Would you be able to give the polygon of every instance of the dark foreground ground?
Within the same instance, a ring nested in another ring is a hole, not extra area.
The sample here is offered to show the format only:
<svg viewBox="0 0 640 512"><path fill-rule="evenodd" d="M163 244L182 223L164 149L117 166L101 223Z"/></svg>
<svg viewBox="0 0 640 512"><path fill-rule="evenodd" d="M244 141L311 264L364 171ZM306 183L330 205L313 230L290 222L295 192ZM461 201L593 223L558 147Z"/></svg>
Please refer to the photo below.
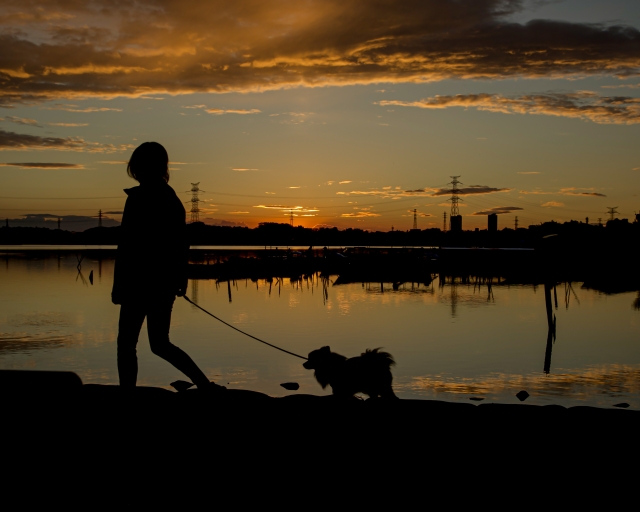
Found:
<svg viewBox="0 0 640 512"><path fill-rule="evenodd" d="M329 397L298 395L276 398L248 391L229 390L223 394L206 394L193 389L179 394L164 389L140 387L129 393L116 386L83 385L73 373L57 377L59 381L31 379L31 384L15 372L0 372L2 407L0 425L2 444L0 503L27 507L40 504L89 509L116 508L231 509L407 509L487 507L503 509L524 508L594 507L599 502L619 507L637 497L640 412L577 407L450 403L424 400L369 401L342 401Z"/></svg>

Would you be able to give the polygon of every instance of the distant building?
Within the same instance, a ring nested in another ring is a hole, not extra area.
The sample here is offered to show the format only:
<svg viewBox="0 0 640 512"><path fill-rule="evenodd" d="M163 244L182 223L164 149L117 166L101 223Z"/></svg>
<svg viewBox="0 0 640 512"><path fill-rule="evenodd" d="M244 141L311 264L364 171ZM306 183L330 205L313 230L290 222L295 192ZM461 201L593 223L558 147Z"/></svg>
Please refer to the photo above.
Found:
<svg viewBox="0 0 640 512"><path fill-rule="evenodd" d="M450 219L450 225L451 231L455 232L459 232L462 231L462 217L461 215L457 215L455 216L451 216Z"/></svg>
<svg viewBox="0 0 640 512"><path fill-rule="evenodd" d="M498 229L498 215L494 213L488 215L488 231L491 232L496 232Z"/></svg>

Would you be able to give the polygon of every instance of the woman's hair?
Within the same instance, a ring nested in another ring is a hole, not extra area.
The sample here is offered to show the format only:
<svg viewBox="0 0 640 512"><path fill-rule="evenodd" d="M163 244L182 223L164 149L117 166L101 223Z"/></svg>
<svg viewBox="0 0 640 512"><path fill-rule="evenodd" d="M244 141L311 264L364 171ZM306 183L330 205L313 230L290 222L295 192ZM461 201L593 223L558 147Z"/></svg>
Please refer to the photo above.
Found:
<svg viewBox="0 0 640 512"><path fill-rule="evenodd" d="M168 184L169 179L169 160L168 153L162 145L156 142L144 142L133 151L127 166L127 174L139 182L145 182L161 180Z"/></svg>

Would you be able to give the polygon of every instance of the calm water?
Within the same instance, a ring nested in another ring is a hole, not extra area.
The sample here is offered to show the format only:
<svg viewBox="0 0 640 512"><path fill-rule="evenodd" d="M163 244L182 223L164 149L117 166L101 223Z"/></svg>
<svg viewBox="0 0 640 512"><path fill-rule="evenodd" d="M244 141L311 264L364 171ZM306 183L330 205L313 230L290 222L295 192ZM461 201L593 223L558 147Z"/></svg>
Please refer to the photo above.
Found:
<svg viewBox="0 0 640 512"><path fill-rule="evenodd" d="M326 344L343 355L356 356L366 348L383 347L395 356L394 387L400 397L467 401L471 397L484 397L485 401L516 402L515 393L525 388L531 395L526 403L575 405L581 404L608 406L626 401L634 408L640 408L640 311L634 309L637 293L605 295L574 285L567 304L564 284L558 285L557 334L548 375L544 371L547 330L543 289L530 286L481 286L450 284L392 289L391 284L359 284L336 286L318 279L296 282L284 281L235 282L231 287L231 302L227 284L208 280L190 281L189 295L202 306L245 331L303 355ZM117 383L116 340L119 307L110 304L113 260L84 260L79 274L75 254L41 259L12 255L2 256L0 271L0 368L63 370L77 371L85 383ZM220 324L180 298L174 307L171 340L189 353L211 379L228 386L255 390L278 396L288 393L278 384L290 381L300 382L300 393L325 393L297 359L264 346ZM166 387L172 381L185 377L150 352L145 331L139 340L139 384ZM93 285L88 279L93 270Z"/></svg>

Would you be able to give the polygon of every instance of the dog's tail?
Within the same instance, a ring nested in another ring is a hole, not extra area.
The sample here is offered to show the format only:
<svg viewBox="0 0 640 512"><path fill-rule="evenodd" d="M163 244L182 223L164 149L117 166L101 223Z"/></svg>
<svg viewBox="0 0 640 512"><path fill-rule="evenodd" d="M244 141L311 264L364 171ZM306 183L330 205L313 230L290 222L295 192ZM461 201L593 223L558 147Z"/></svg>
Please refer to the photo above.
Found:
<svg viewBox="0 0 640 512"><path fill-rule="evenodd" d="M364 359L368 360L375 364L383 366L389 368L396 364L391 353L385 352L380 348L374 349L368 349L363 353L361 355Z"/></svg>

